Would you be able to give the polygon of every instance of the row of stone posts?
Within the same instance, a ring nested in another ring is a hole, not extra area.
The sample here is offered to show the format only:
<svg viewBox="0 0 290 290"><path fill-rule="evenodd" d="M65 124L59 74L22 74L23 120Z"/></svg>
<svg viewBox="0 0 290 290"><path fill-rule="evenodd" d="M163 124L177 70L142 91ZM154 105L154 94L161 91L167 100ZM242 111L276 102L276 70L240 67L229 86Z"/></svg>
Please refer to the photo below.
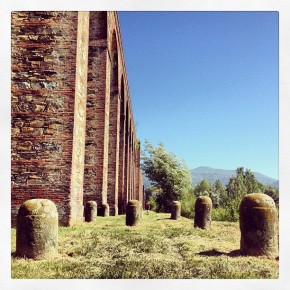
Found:
<svg viewBox="0 0 290 290"><path fill-rule="evenodd" d="M51 258L57 253L58 239L58 213L55 204L49 200L45 199L32 199L23 203L19 210L17 218L16 245L16 252L19 256L36 259ZM241 233L240 248L241 255L261 256L276 257L278 253L278 216L275 204L273 200L270 196L259 193L253 193L245 196L240 205L240 229ZM212 202L210 198L206 196L201 196L196 199L195 208L194 227L209 230L211 223ZM126 226L136 226L140 223L142 216L142 204L137 200L130 200L127 205L126 212ZM85 207L84 213L86 222L91 222L95 221L97 214L97 203L94 201L89 201ZM181 204L177 201L173 201L171 211L171 219L176 220L181 216ZM108 216L109 209L107 205L101 205L102 216Z"/></svg>
<svg viewBox="0 0 290 290"><path fill-rule="evenodd" d="M278 254L278 215L274 200L268 195L260 193L252 193L254 194L249 194L244 197L240 205L239 212L239 221L241 234L240 247L240 253L243 255L276 257ZM199 196L196 201L195 206L194 227L209 230L211 225L212 202L210 197L206 196ZM172 203L171 214L171 219L176 219L180 218L181 208L180 202L175 201Z"/></svg>
<svg viewBox="0 0 290 290"><path fill-rule="evenodd" d="M58 214L57 209L54 203L47 199L32 199L24 202L19 209L17 217L16 238L16 253L18 256L35 259L47 259L51 258L57 254L58 240ZM142 204L137 200L130 200L127 205L126 216L126 226L136 226L139 224L142 217ZM97 203L94 201L90 201L85 205L84 212L84 220L87 222L94 222L98 212L100 216L109 216L109 206L106 204L102 204L100 208L97 208Z"/></svg>

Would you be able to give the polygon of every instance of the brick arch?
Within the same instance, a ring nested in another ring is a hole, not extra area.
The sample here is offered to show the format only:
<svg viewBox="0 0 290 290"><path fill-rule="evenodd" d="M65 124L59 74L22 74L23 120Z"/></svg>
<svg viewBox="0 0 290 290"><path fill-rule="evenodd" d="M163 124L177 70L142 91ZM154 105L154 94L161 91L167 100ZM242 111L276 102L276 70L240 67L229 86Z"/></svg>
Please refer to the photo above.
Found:
<svg viewBox="0 0 290 290"><path fill-rule="evenodd" d="M119 86L118 88L119 81L118 77L119 75L118 70L119 66L118 61L118 46L117 42L116 33L114 29L111 35L110 64L110 99L109 122L109 133L108 156L108 178L107 197L107 201L110 207L110 215L118 215L118 198L119 156L119 145L120 137L119 133L120 127L120 107Z"/></svg>
<svg viewBox="0 0 290 290"><path fill-rule="evenodd" d="M125 94L124 81L124 77L123 74L121 78L120 93L120 116L119 143L119 174L118 195L118 204L119 214L124 213L125 199L124 177L125 163L125 135L126 131L125 124L126 126L125 103Z"/></svg>
<svg viewBox="0 0 290 290"><path fill-rule="evenodd" d="M106 191L103 189L106 188L106 162L105 137L104 139L106 128L105 122L106 114L106 100L107 96L106 79L107 56L108 44L107 38L108 32L108 21L107 12L98 11L90 12L89 39L88 77L87 98L86 134L85 147L84 189L84 204L89 200L93 200L100 204L106 201Z"/></svg>
<svg viewBox="0 0 290 290"><path fill-rule="evenodd" d="M128 202L129 198L129 171L130 165L129 167L130 161L130 156L129 152L130 144L130 118L129 103L127 100L126 104L125 117L125 152L124 171L124 205ZM122 209L125 210L125 207Z"/></svg>
<svg viewBox="0 0 290 290"><path fill-rule="evenodd" d="M118 94L118 70L119 66L118 59L118 46L117 41L116 34L115 30L113 30L111 38L111 43L110 41L111 46L110 53L111 69L110 82L110 96Z"/></svg>

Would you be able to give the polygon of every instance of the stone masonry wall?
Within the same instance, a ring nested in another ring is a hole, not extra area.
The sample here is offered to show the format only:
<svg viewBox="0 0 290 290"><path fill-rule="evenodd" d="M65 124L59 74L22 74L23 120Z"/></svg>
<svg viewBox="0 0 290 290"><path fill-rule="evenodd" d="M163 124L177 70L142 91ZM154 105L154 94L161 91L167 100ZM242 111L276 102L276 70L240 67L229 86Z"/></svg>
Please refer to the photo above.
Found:
<svg viewBox="0 0 290 290"><path fill-rule="evenodd" d="M73 131L75 82L77 31L77 12L13 12L12 17L12 222L14 223L19 206L26 200L30 198L49 198L57 204L60 218L63 224L68 224L69 220L67 213L69 210Z"/></svg>
<svg viewBox="0 0 290 290"><path fill-rule="evenodd" d="M99 204L109 202L112 214L124 213L124 207L129 199L138 197L141 201L140 190L142 181L138 164L138 153L132 147L136 144L132 110L117 12L12 12L12 19L12 141L12 223L15 224L18 208L25 200L33 198L48 198L57 204L60 224L68 226L83 221L83 203L89 200L95 200ZM112 34L115 33L115 44L112 44ZM118 58L114 58L114 50Z"/></svg>

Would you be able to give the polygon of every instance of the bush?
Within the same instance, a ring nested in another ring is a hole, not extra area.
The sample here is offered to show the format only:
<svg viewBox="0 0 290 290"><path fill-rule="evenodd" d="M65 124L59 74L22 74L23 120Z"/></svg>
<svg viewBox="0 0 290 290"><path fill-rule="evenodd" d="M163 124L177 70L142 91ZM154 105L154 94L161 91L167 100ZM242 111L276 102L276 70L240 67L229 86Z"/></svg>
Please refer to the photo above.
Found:
<svg viewBox="0 0 290 290"><path fill-rule="evenodd" d="M181 202L181 216L191 219L195 218L194 217L194 208L196 197L190 192L188 192L183 198L180 202Z"/></svg>
<svg viewBox="0 0 290 290"><path fill-rule="evenodd" d="M239 215L238 211L239 209L238 204L239 204L237 200L234 199L234 200L229 201L226 206L223 207L213 208L212 213L212 220L217 221L224 221L235 222L239 220Z"/></svg>
<svg viewBox="0 0 290 290"><path fill-rule="evenodd" d="M149 200L150 205L150 209L151 211L155 211L156 213L157 207L156 198L154 196L150 196L148 200Z"/></svg>

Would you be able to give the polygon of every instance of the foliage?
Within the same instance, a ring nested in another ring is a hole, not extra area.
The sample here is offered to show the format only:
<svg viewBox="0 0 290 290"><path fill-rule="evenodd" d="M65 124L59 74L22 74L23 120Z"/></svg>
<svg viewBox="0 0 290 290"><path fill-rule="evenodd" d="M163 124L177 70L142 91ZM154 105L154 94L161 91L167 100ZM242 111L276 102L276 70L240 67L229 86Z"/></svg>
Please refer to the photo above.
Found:
<svg viewBox="0 0 290 290"><path fill-rule="evenodd" d="M251 193L258 192L262 192L261 184L257 181L253 173L248 169L244 170L244 167L238 167L236 171L236 176L231 177L227 186L226 185L227 196L227 200L224 205L228 212L229 216L227 220L235 221L238 220L238 215L240 203L244 196Z"/></svg>
<svg viewBox="0 0 290 290"><path fill-rule="evenodd" d="M182 217L176 221L170 220L170 214L149 212L143 216L142 222L136 227L125 227L125 215L105 217L97 217L96 222L79 224L72 227L59 227L59 254L55 259L35 261L23 258L16 257L12 253L12 278L39 279L129 279L137 278L142 279L209 279L213 278L220 279L244 278L251 279L271 279L278 278L278 269L279 261L260 257L239 256L240 231L238 223L228 222L212 222L211 231L194 228L192 220ZM14 254L16 241L15 229L13 229L11 237L12 241L12 252Z"/></svg>
<svg viewBox="0 0 290 290"><path fill-rule="evenodd" d="M265 195L266 194L272 197L278 207L279 205L279 190L277 188L269 186L265 191Z"/></svg>
<svg viewBox="0 0 290 290"><path fill-rule="evenodd" d="M194 207L196 199L195 195L192 192L188 191L181 200L181 216L186 217L192 219L194 218Z"/></svg>
<svg viewBox="0 0 290 290"><path fill-rule="evenodd" d="M198 196L207 195L208 197L208 194L211 188L211 184L208 180L204 179L198 184L197 184L195 188L194 187L194 192L196 196Z"/></svg>
<svg viewBox="0 0 290 290"><path fill-rule="evenodd" d="M150 203L150 210L155 211L157 211L157 207L156 196L160 191L156 186L151 186L145 189L145 200Z"/></svg>
<svg viewBox="0 0 290 290"><path fill-rule="evenodd" d="M225 188L219 179L218 178L212 186L211 184L208 180L204 179L199 184L198 183L194 189L194 194L197 196L201 196L201 195L205 196L209 196L212 200L213 204L213 207L217 208L217 207L222 205L226 202L227 198L227 194Z"/></svg>
<svg viewBox="0 0 290 290"><path fill-rule="evenodd" d="M262 191L266 194L273 198L273 199L277 206L279 206L279 189L276 188L276 187L269 185L270 186L265 186L264 190Z"/></svg>
<svg viewBox="0 0 290 290"><path fill-rule="evenodd" d="M149 141L145 141L145 150L142 154L142 161L141 168L154 186L159 189L159 193L156 196L157 210L163 212L169 212L172 201L176 200L180 201L186 197L187 193L191 191L192 187L191 175L189 170L184 161L179 158L174 153L167 152L163 144L161 143L155 148Z"/></svg>
<svg viewBox="0 0 290 290"><path fill-rule="evenodd" d="M243 167L239 167L236 171L236 176L230 178L227 188L228 196L232 199L236 199L240 200L247 194L248 194L256 192L262 192L262 191L259 185L260 185L256 179L253 173L248 169L247 168L245 172Z"/></svg>

